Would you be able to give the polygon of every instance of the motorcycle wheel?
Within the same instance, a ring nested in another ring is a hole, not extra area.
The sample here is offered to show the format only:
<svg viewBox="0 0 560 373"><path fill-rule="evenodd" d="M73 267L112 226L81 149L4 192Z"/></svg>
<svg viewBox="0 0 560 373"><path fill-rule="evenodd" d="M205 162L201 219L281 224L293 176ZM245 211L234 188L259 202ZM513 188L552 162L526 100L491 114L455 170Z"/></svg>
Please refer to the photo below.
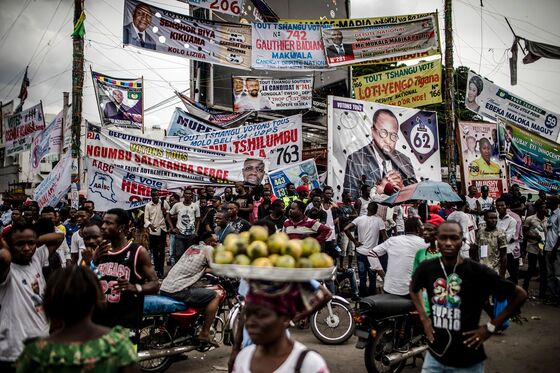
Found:
<svg viewBox="0 0 560 373"><path fill-rule="evenodd" d="M314 335L318 339L324 344L333 345L341 344L345 342L352 336L354 325L351 312L346 305L340 302L334 300L330 302L332 310L332 317L329 313L328 305L315 312L311 317L311 328Z"/></svg>
<svg viewBox="0 0 560 373"><path fill-rule="evenodd" d="M138 351L154 350L166 348L172 344L172 338L168 331L162 326L151 324L143 327L140 331L140 340L138 346ZM167 356L138 362L138 363L143 372L164 372L171 364L171 357Z"/></svg>
<svg viewBox="0 0 560 373"><path fill-rule="evenodd" d="M224 320L220 317L216 316L214 322L210 331L210 336L213 341L218 343L222 343L224 338L224 333L225 325Z"/></svg>
<svg viewBox="0 0 560 373"><path fill-rule="evenodd" d="M373 340L369 340L366 346L364 356L366 368L368 373L398 373L402 371L405 365L406 361L402 361L392 366L383 365L382 359L384 355L393 352L393 341L394 331L391 326L387 325L379 329L377 335Z"/></svg>

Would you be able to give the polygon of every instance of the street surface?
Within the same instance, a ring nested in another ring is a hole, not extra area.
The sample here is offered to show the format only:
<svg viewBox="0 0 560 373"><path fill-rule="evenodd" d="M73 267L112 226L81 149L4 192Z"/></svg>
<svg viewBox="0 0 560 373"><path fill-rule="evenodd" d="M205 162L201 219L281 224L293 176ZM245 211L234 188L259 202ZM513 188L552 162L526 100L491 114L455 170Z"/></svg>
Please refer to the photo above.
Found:
<svg viewBox="0 0 560 373"><path fill-rule="evenodd" d="M504 335L491 337L485 344L486 352L489 357L486 363L486 373L492 373L504 372L511 373L524 373L528 372L537 373L560 372L560 308L548 305L544 305L534 300L528 300L523 309L522 316L528 319L523 325L513 323ZM332 372L366 372L364 362L364 350L359 350L355 348L356 337L353 337L343 345L335 346L323 345L315 338L310 329L304 330L291 329L292 336L310 348L319 352L326 360ZM188 359L175 363L169 368L168 372L206 373L227 371L227 362L231 348L227 346L205 353L190 353ZM406 366L404 372L420 372L422 359L417 359L417 367ZM483 318L482 322L488 321Z"/></svg>

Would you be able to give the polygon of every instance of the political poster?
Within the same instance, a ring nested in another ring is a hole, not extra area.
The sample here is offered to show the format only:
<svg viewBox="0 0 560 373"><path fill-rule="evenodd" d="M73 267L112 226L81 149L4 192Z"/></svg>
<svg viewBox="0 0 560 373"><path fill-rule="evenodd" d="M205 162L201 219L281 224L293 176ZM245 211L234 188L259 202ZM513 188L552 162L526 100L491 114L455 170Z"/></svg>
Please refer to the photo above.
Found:
<svg viewBox="0 0 560 373"><path fill-rule="evenodd" d="M183 136L167 136L166 141L191 147L201 147L228 153L243 154L255 157L270 159L270 168L274 169L288 164L300 162L302 158L302 114L292 116L265 122L245 125L240 127L216 131Z"/></svg>
<svg viewBox="0 0 560 373"><path fill-rule="evenodd" d="M496 85L471 71L469 71L465 96L465 104L466 108L491 120L496 121L498 117L502 117L514 123L518 126L548 139L552 141L556 142L559 136L560 128L558 121L559 114L549 111L512 94L506 90Z"/></svg>
<svg viewBox="0 0 560 373"><path fill-rule="evenodd" d="M459 122L459 128L460 136L459 141L460 147L459 151L461 155L463 175L462 179L467 190L469 185L474 185L480 190L481 186L485 185L489 187L489 194L494 198L499 197L501 193L507 191L506 174L506 166L504 161L499 158L499 146L496 125L495 123L477 122L468 122Z"/></svg>
<svg viewBox="0 0 560 373"><path fill-rule="evenodd" d="M523 167L530 169L536 174L550 178L560 179L560 145L518 127L513 123L503 118L499 117L497 122L498 128L498 136L500 148L500 154L511 162Z"/></svg>
<svg viewBox="0 0 560 373"><path fill-rule="evenodd" d="M87 158L86 163L88 185L87 188L87 195L88 199L94 202L97 211L106 211L112 208L121 208L128 210L145 206L151 199L151 191L156 189L161 197L179 191L186 185L182 182L172 181L152 177L139 173L127 171L124 168L117 165L106 163L95 159Z"/></svg>
<svg viewBox="0 0 560 373"><path fill-rule="evenodd" d="M51 154L58 154L61 152L63 123L63 112L61 111L42 132L38 132L34 138L31 146L30 163L30 171L31 175L37 175L40 171L40 163L43 158Z"/></svg>
<svg viewBox="0 0 560 373"><path fill-rule="evenodd" d="M426 52L439 49L439 43L437 29L437 18L434 14L426 17L406 22L357 27L339 28L322 28L322 35L328 66L338 66L349 65L361 62L375 61L384 58L405 56L409 54Z"/></svg>
<svg viewBox="0 0 560 373"><path fill-rule="evenodd" d="M334 19L325 17L320 19L310 20L282 19L280 22L289 23L321 25L324 28L336 28L359 27L392 24L406 22L433 16L437 17L437 13L422 13L416 14L368 18ZM394 57L390 57L380 56L381 58L377 60L364 62L364 64L385 64L402 61L421 58L441 54L439 43L436 50L431 49L423 52L413 52L405 55ZM436 26L436 31L438 34L437 38L439 41L439 30Z"/></svg>
<svg viewBox="0 0 560 373"><path fill-rule="evenodd" d="M431 61L421 62L415 65L406 66L371 74L355 77L352 80L354 95L356 99L404 107L416 107L434 104L442 102L442 67L440 59Z"/></svg>
<svg viewBox="0 0 560 373"><path fill-rule="evenodd" d="M243 124L248 119L252 112L237 113L218 111L213 110L190 98L179 92L175 92L176 94L181 100L184 105L187 112L191 115L199 120L205 120L221 128L226 128L235 127Z"/></svg>
<svg viewBox="0 0 560 373"><path fill-rule="evenodd" d="M33 137L36 133L45 129L45 120L41 103L30 108L9 116L3 124L5 151L6 156L14 155L26 151L30 150Z"/></svg>
<svg viewBox="0 0 560 373"><path fill-rule="evenodd" d="M308 109L312 107L313 76L285 79L244 76L232 76L233 98L234 112L259 111L295 110Z"/></svg>
<svg viewBox="0 0 560 373"><path fill-rule="evenodd" d="M201 119L200 119L181 109L176 107L167 130L167 136L183 136L220 130L221 128Z"/></svg>
<svg viewBox="0 0 560 373"><path fill-rule="evenodd" d="M287 184L292 183L297 187L303 185L307 185L310 191L321 186L316 165L314 160L311 159L301 162L269 172L269 182L271 183L273 192L276 197L281 198L287 195Z"/></svg>
<svg viewBox="0 0 560 373"><path fill-rule="evenodd" d="M35 189L33 196L33 200L38 202L39 206L41 209L46 206L55 206L67 193L71 186L72 160L71 152L67 151L49 174Z"/></svg>
<svg viewBox="0 0 560 373"><path fill-rule="evenodd" d="M235 16L239 16L243 7L244 0L179 0L185 2L193 6L208 9L212 11L218 12Z"/></svg>
<svg viewBox="0 0 560 373"><path fill-rule="evenodd" d="M370 185L378 194L382 194L387 184L400 188L426 179L440 181L441 177L439 139L436 112L399 107L340 97L329 96L328 123L328 182L335 187L335 195L339 200L343 191L349 191L355 199L361 195L360 189L363 184Z"/></svg>
<svg viewBox="0 0 560 373"><path fill-rule="evenodd" d="M143 79L128 79L116 78L101 74L96 72L92 72L93 85L96 96L101 123L105 125L114 125L125 128L134 128L141 129L143 126Z"/></svg>
<svg viewBox="0 0 560 373"><path fill-rule="evenodd" d="M165 179L169 181L178 181L192 185L230 185L238 181L254 184L261 184L268 169L268 160L257 157L249 157L245 155L225 153L199 147L195 148L180 144L133 135L108 128L104 128L88 123L88 128L86 146L86 156L106 163L119 165L127 171L154 178Z"/></svg>
<svg viewBox="0 0 560 373"><path fill-rule="evenodd" d="M287 70L292 71L315 70L319 70L328 68L325 56L321 32L321 26L312 24L282 23L252 23L252 41L253 45L252 56L252 68L259 70Z"/></svg>
<svg viewBox="0 0 560 373"><path fill-rule="evenodd" d="M549 194L557 194L560 189L560 180L543 176L522 167L520 167L512 163L509 164L510 182L512 184L517 184L524 189L536 191L543 191Z"/></svg>
<svg viewBox="0 0 560 373"><path fill-rule="evenodd" d="M251 70L251 26L239 24L219 22L195 18L163 9L135 0L126 0L124 4L123 37L124 44L175 56L183 57L203 62L227 66L239 69Z"/></svg>
<svg viewBox="0 0 560 373"><path fill-rule="evenodd" d="M14 105L13 100L5 104L0 102L0 144L3 144L4 140L3 133L4 124L8 122L7 121L8 116L12 115L14 110Z"/></svg>

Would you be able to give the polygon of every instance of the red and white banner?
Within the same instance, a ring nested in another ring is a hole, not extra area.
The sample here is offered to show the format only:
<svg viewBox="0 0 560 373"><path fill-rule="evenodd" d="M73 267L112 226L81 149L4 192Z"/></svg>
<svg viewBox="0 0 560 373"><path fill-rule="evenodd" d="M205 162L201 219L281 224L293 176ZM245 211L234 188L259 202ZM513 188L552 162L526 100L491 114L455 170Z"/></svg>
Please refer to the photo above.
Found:
<svg viewBox="0 0 560 373"><path fill-rule="evenodd" d="M71 185L72 163L71 151L67 151L50 173L35 189L33 196L33 200L37 201L40 208L47 206L55 206L67 193Z"/></svg>
<svg viewBox="0 0 560 373"><path fill-rule="evenodd" d="M29 150L34 136L37 132L45 129L45 124L42 106L41 103L30 108L12 115L8 117L6 122L3 123L4 142L6 151L5 155L14 155Z"/></svg>

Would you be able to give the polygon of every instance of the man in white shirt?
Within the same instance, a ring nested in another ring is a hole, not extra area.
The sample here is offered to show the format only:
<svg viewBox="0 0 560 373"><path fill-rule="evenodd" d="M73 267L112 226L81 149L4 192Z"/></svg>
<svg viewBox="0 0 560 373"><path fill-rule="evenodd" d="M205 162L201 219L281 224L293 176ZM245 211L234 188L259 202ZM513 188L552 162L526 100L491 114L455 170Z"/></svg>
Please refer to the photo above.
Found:
<svg viewBox="0 0 560 373"><path fill-rule="evenodd" d="M519 243L517 239L517 222L507 211L508 203L503 199L498 199L496 202L496 209L498 213L498 220L497 227L506 233L507 250L507 266L510 278L512 282L517 283L517 273L519 265L517 264L516 268L512 267L513 255L514 250Z"/></svg>
<svg viewBox="0 0 560 373"><path fill-rule="evenodd" d="M370 195L371 193L371 186L365 184L361 186L361 195L355 202L354 207L358 213L358 216L366 216L367 214L368 204L373 201Z"/></svg>
<svg viewBox="0 0 560 373"><path fill-rule="evenodd" d="M465 199L460 202L456 203L457 210L453 212L448 216L447 221L454 221L458 222L461 226L463 234L463 245L461 249L461 255L465 258L470 258L470 250L472 245L476 244L476 220L473 215L466 213L467 203Z"/></svg>
<svg viewBox="0 0 560 373"><path fill-rule="evenodd" d="M86 247L83 240L82 236L82 232L83 228L90 222L91 215L84 206L77 211L76 216L77 224L79 225L80 229L73 234L71 240L70 251L73 263L81 265L81 261L82 257L81 252Z"/></svg>
<svg viewBox="0 0 560 373"><path fill-rule="evenodd" d="M371 270L367 255L369 254L370 250L377 246L379 241L380 235L383 241L387 240L387 234L385 228L385 224L382 219L376 216L378 206L376 202L369 202L367 209L367 215L359 216L344 228L345 233L354 244L356 248L359 280L359 294L361 298L370 295L376 294L376 274ZM352 233L355 227L357 230L359 239L356 239ZM369 287L366 285L369 277Z"/></svg>
<svg viewBox="0 0 560 373"><path fill-rule="evenodd" d="M200 210L199 205L193 202L193 193L191 189L185 189L183 196L183 202L175 204L167 214L167 219L170 229L175 235L175 246L176 258L178 261L187 248L196 243L196 233L198 230L200 215ZM171 218L177 216L176 226Z"/></svg>
<svg viewBox="0 0 560 373"><path fill-rule="evenodd" d="M405 235L392 237L387 240L370 251L369 260L373 270L377 271L384 279L384 284L383 288L385 293L395 295L409 297L409 285L412 274L412 268L417 251L426 247L423 237L423 225L419 218L409 218L405 223ZM384 273L378 257L388 254L387 273Z"/></svg>
<svg viewBox="0 0 560 373"><path fill-rule="evenodd" d="M560 261L558 249L560 245L560 211L558 197L551 197L547 202L548 207L551 212L551 216L548 220L546 235L545 246L544 250L547 269L547 286L550 293L552 303L558 304L560 300Z"/></svg>
<svg viewBox="0 0 560 373"><path fill-rule="evenodd" d="M489 187L484 184L481 188L481 196L477 200L478 225L484 224L484 214L485 212L494 208L494 199L488 195L489 193Z"/></svg>
<svg viewBox="0 0 560 373"><path fill-rule="evenodd" d="M158 190L152 188L151 195L152 200L145 206L144 215L144 227L148 229L149 237L149 248L152 253L154 262L154 268L159 278L163 278L164 273L165 253L167 227L166 225L165 218L167 213L170 209L169 205L165 200L160 201Z"/></svg>

